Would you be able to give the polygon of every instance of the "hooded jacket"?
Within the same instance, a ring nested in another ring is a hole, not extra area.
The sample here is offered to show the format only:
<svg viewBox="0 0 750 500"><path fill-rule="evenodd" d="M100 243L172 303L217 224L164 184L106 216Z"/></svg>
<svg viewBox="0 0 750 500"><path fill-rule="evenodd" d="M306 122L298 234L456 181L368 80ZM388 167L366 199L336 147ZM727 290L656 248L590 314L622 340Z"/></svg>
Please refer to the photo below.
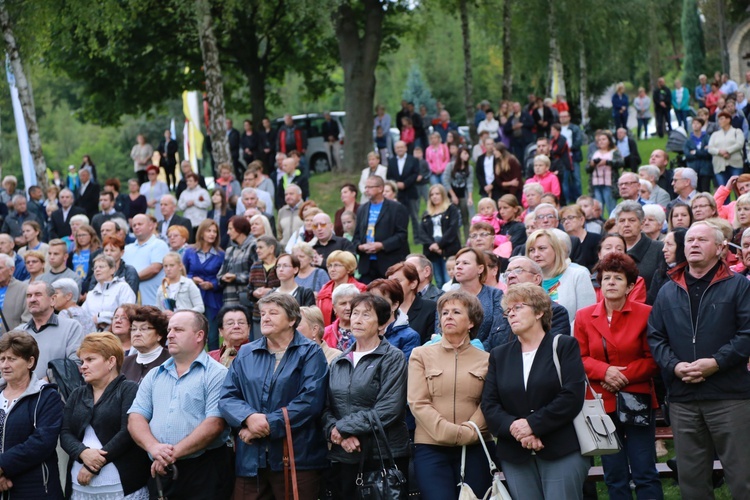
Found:
<svg viewBox="0 0 750 500"><path fill-rule="evenodd" d="M407 314L398 311L398 315L393 323L387 326L385 333L385 339L395 347L402 351L407 361L409 358L413 349L420 346L421 340L419 333L409 326L409 320Z"/></svg>
<svg viewBox="0 0 750 500"><path fill-rule="evenodd" d="M0 467L6 477L12 481L13 486L7 493L1 494L0 498L29 499L39 498L62 499L63 495L60 483L56 447L63 420L63 404L54 384L48 384L33 377L30 384L7 414L0 440ZM7 384L3 380L0 384L0 390L4 390Z"/></svg>

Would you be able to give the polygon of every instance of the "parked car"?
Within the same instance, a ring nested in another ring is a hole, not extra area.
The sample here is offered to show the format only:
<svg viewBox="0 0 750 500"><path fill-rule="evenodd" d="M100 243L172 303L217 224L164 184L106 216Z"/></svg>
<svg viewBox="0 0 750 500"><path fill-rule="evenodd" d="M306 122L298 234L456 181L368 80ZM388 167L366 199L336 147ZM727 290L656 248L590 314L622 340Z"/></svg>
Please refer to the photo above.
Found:
<svg viewBox="0 0 750 500"><path fill-rule="evenodd" d="M316 173L328 172L331 168L325 141L322 135L322 127L324 120L323 113L309 113L307 114L293 115L293 120L296 126L300 127L305 131L308 144L305 153L305 159L310 171ZM346 113L342 111L331 111L331 117L337 122L340 131L339 138L339 142L341 146L339 149L339 165L343 161L344 127L345 117ZM275 126L278 127L283 124L283 117L275 119Z"/></svg>

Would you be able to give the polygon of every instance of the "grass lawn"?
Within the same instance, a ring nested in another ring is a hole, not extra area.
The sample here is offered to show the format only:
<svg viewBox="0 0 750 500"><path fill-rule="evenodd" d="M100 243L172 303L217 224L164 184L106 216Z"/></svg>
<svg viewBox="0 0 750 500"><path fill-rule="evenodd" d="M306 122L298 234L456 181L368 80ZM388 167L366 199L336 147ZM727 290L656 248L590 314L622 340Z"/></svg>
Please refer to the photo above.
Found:
<svg viewBox="0 0 750 500"><path fill-rule="evenodd" d="M349 182L357 185L359 181L361 170L355 173L331 172L311 176L310 183L311 198L315 200L320 208L331 216L342 206L340 198L340 187L344 184ZM654 137L646 140L638 141L638 148L643 164L647 164L652 151L665 148L667 137L662 138ZM583 192L588 192L588 175L582 165L581 172ZM415 245L413 241L411 223L410 225L410 246L412 252L422 252L421 245ZM587 157L588 146L584 146L582 156ZM480 199L476 191L473 195L475 203ZM424 210L424 202L420 208L420 217ZM362 169L367 165L363 162ZM675 157L674 153L669 157Z"/></svg>

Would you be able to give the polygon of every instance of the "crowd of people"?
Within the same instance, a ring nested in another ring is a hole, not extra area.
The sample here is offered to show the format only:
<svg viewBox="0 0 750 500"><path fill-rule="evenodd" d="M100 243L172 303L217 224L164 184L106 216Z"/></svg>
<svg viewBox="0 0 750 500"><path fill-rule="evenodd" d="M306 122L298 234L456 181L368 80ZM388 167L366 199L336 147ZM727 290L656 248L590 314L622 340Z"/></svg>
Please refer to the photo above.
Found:
<svg viewBox="0 0 750 500"><path fill-rule="evenodd" d="M478 106L479 142L470 149L443 108L433 120L405 101L395 120L402 137L393 143L381 140L392 119L379 105L373 124L374 149L364 160L359 182L340 185L341 209L328 214L315 201L303 159L305 137L290 118L276 131L264 120L262 134L248 121L241 136L227 123L233 162L218 165L212 190L188 162L177 163L175 142L167 131L156 156L143 135L132 150L135 174L122 194L120 179L98 179L90 156L65 178L54 174L46 191L36 185L19 192L16 178L5 176L0 194L0 301L2 320L0 342L0 490L15 498L284 498L289 481L284 445L290 432L300 499L355 499L362 475L389 460L425 500L455 499L460 481L483 493L492 482L485 446L503 472L512 498L584 498L590 459L582 457L573 421L583 405L589 382L616 424L621 451L601 458L611 498L664 498L655 460L668 451L656 438L656 410L663 406L673 429L680 488L684 498L711 498L714 458L721 459L730 493L737 498L750 497L744 429L750 421L750 308L741 304L750 286L750 174L741 173L747 123L735 127L731 93L705 117L685 118L694 131L686 148L688 167L671 169L666 151L654 150L645 166L627 129L627 94L618 86L614 129L594 132L584 161L582 128L572 123L568 103L531 97L527 104L501 102L496 114L486 101ZM581 192L581 169L589 173L588 195ZM408 226L422 251L411 254Z"/></svg>

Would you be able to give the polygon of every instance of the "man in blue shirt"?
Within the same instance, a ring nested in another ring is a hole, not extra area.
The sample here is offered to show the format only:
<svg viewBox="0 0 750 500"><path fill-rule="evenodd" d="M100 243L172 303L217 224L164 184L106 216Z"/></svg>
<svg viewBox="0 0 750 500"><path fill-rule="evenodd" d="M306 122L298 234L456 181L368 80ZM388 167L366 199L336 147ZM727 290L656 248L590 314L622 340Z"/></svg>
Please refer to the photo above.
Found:
<svg viewBox="0 0 750 500"><path fill-rule="evenodd" d="M140 281L139 289L141 296L141 304L148 305L156 304L157 291L165 275L162 269L162 259L169 251L168 245L154 234L156 222L152 215L139 214L133 218L131 226L136 238L136 242L126 245L122 259L127 264L134 267L138 273Z"/></svg>
<svg viewBox="0 0 750 500"><path fill-rule="evenodd" d="M138 445L149 453L152 459L151 474L154 479L158 473L163 494L159 493L157 481L148 481L151 498L167 495L171 498L185 498L210 500L227 498L232 486L229 478L232 468L227 442L229 432L218 408L221 387L227 372L226 368L209 357L205 351L208 324L205 316L190 310L183 310L175 312L168 323L168 351L172 357L157 368L149 372L142 382L129 413L128 430ZM173 480L173 467L176 463L179 471L177 478Z"/></svg>

